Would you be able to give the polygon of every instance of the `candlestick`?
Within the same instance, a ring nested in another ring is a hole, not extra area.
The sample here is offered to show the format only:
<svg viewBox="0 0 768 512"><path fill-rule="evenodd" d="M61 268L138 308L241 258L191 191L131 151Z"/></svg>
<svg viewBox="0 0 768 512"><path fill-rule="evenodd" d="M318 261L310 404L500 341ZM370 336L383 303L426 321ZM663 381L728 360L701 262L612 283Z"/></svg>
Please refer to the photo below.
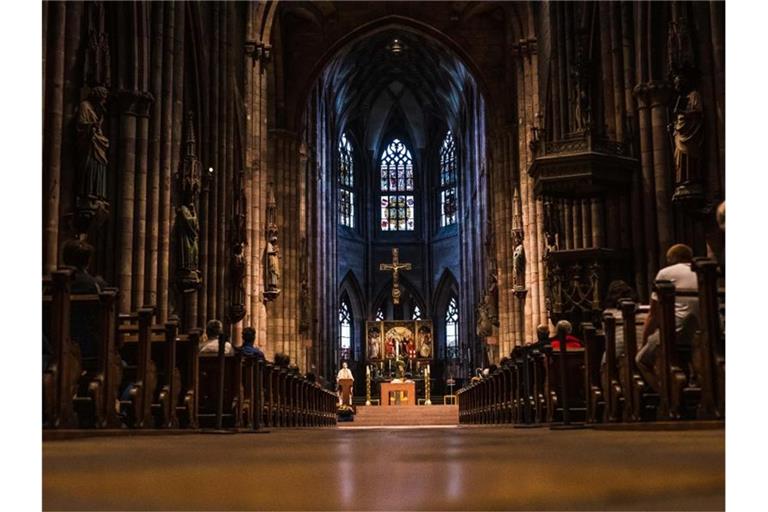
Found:
<svg viewBox="0 0 768 512"><path fill-rule="evenodd" d="M365 405L370 407L371 403L371 379L370 366L366 365L366 400Z"/></svg>
<svg viewBox="0 0 768 512"><path fill-rule="evenodd" d="M430 398L430 366L428 362L425 368L425 405L432 405Z"/></svg>

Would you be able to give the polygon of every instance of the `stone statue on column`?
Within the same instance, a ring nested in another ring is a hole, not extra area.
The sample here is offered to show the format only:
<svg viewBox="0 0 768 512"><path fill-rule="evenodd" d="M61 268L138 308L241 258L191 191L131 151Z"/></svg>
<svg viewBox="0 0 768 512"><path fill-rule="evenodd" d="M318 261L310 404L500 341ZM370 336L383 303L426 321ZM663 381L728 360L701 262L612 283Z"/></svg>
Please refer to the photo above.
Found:
<svg viewBox="0 0 768 512"><path fill-rule="evenodd" d="M571 75L574 85L574 94L572 99L574 116L574 132L581 132L590 131L592 123L591 114L591 65L585 50L585 35L581 35L579 40L576 45L574 62L571 67Z"/></svg>
<svg viewBox="0 0 768 512"><path fill-rule="evenodd" d="M244 173L242 169L235 178L235 187L236 195L233 204L233 212L231 234L230 277L230 293L228 314L230 322L234 324L243 319L246 313L245 304L245 288L244 283L247 266L244 251L247 240L246 223L247 203L244 186Z"/></svg>
<svg viewBox="0 0 768 512"><path fill-rule="evenodd" d="M197 157L196 144L192 114L190 111L186 117L186 129L185 154L176 176L176 180L180 199L176 211L174 228L176 252L175 271L177 284L181 292L195 291L199 286L201 281L201 274L199 268L199 234L198 203L201 180L201 166Z"/></svg>
<svg viewBox="0 0 768 512"><path fill-rule="evenodd" d="M673 160L675 191L672 198L674 202L699 203L704 200L704 194L701 165L705 123L704 108L701 95L695 86L695 80L697 73L693 51L693 44L686 18L680 18L670 22L668 36L668 53L671 79L677 94L672 111L672 121L668 127L673 140L674 151Z"/></svg>
<svg viewBox="0 0 768 512"><path fill-rule="evenodd" d="M105 203L107 196L107 175L109 140L103 133L102 126L106 109L106 104L109 93L106 88L98 86L91 89L87 98L80 103L76 117L78 181L78 204L96 207L101 203Z"/></svg>
<svg viewBox="0 0 768 512"><path fill-rule="evenodd" d="M267 243L264 256L265 260L264 270L265 276L265 290L263 296L265 303L274 300L280 294L281 278L280 250L279 249L279 231L276 222L277 208L273 184L270 183L268 189L267 220Z"/></svg>
<svg viewBox="0 0 768 512"><path fill-rule="evenodd" d="M526 258L524 246L524 236L522 231L514 231L513 236L514 251L513 254L513 277L514 289L517 290L525 289L526 285L525 278L526 262Z"/></svg>

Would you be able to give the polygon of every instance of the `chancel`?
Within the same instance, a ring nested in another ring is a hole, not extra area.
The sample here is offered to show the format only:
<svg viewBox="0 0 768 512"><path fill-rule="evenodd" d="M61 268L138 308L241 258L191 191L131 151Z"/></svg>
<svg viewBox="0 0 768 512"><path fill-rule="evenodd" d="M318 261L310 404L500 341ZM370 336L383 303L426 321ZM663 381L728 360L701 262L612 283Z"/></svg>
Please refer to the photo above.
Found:
<svg viewBox="0 0 768 512"><path fill-rule="evenodd" d="M476 510L501 509L720 509L724 508L725 350L725 6L719 2L414 2L256 1L106 2L43 2L43 187L42 316L43 504L45 509Z"/></svg>

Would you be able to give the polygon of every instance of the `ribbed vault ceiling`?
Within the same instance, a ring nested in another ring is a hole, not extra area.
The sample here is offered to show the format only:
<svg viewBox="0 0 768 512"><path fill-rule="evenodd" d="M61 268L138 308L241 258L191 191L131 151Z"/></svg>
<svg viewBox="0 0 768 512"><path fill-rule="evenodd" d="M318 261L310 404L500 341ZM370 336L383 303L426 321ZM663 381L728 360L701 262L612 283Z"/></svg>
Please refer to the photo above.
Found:
<svg viewBox="0 0 768 512"><path fill-rule="evenodd" d="M454 126L462 106L463 91L472 79L467 69L453 53L436 40L407 30L388 29L351 43L339 51L326 67L326 79L331 89L337 117L342 127L352 120L362 118L366 127L366 145L371 149L377 150L380 137L388 130L393 122L407 122L406 128L417 146L424 142L424 119L430 114Z"/></svg>

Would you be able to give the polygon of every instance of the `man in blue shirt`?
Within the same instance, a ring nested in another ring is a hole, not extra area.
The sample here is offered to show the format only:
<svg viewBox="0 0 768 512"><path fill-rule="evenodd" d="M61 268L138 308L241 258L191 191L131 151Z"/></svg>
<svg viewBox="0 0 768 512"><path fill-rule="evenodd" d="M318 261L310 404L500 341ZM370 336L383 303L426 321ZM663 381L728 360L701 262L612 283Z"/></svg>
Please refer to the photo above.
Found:
<svg viewBox="0 0 768 512"><path fill-rule="evenodd" d="M254 357L261 360L264 360L264 353L256 346L254 344L256 336L256 330L252 327L244 327L242 334L243 344L240 350L243 355L247 357Z"/></svg>

